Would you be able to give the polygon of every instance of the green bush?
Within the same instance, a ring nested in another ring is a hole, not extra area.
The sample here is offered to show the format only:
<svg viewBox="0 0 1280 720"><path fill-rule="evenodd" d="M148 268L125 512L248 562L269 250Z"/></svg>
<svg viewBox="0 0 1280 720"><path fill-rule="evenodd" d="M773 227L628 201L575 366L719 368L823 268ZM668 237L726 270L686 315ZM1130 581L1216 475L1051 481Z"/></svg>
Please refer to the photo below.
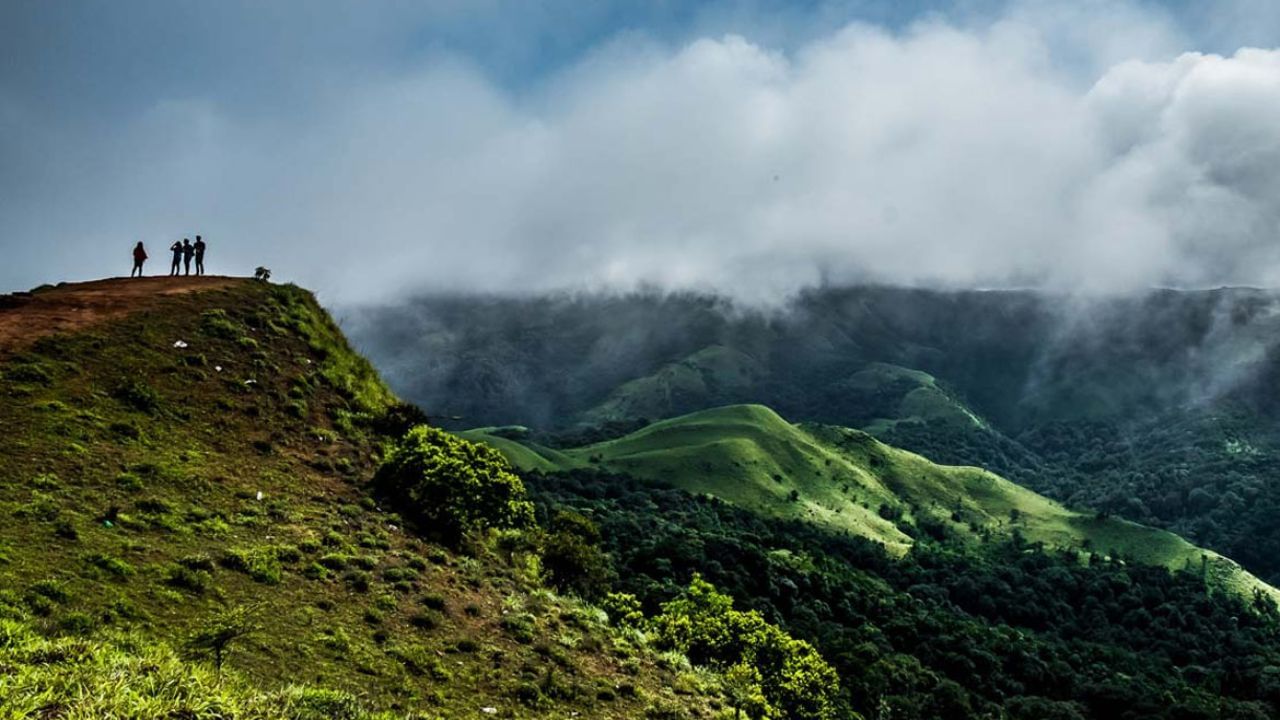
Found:
<svg viewBox="0 0 1280 720"><path fill-rule="evenodd" d="M250 549L234 548L227 551L223 558L222 562L226 567L246 573L253 579L262 583L272 585L279 584L282 578L282 569L276 547L260 547Z"/></svg>
<svg viewBox="0 0 1280 720"><path fill-rule="evenodd" d="M241 331L240 326L229 317L225 310L219 309L204 311L201 316L201 330L209 336L229 340L239 338Z"/></svg>
<svg viewBox="0 0 1280 720"><path fill-rule="evenodd" d="M52 384L53 377L43 366L36 364L21 364L8 369L4 375L5 379L14 383L27 383L47 386Z"/></svg>
<svg viewBox="0 0 1280 720"><path fill-rule="evenodd" d="M126 577L131 575L135 572L133 567L125 561L109 555L98 553L94 553L85 556L85 562L90 565L116 577Z"/></svg>
<svg viewBox="0 0 1280 720"><path fill-rule="evenodd" d="M763 708L772 708L779 716L799 720L827 720L834 717L835 700L839 690L837 672L807 643L793 638L776 626L764 620L758 611L735 611L731 598L716 591L713 586L696 575L683 595L663 605L663 613L653 620L660 646L683 653L695 664L710 665L726 671L732 695L744 710L758 703Z"/></svg>
<svg viewBox="0 0 1280 720"><path fill-rule="evenodd" d="M142 381L135 379L120 384L112 392L112 396L125 405L135 410L149 414L155 413L160 408L160 399L156 392L149 385Z"/></svg>
<svg viewBox="0 0 1280 720"><path fill-rule="evenodd" d="M610 623L618 627L627 628L638 628L645 622L641 604L636 596L628 593L610 592L600 601L600 606L608 615Z"/></svg>
<svg viewBox="0 0 1280 720"><path fill-rule="evenodd" d="M341 570L346 569L350 561L350 557L346 555L338 553L329 553L322 556L318 559L318 564L331 570Z"/></svg>
<svg viewBox="0 0 1280 720"><path fill-rule="evenodd" d="M598 597L607 589L610 572L608 558L598 547L576 533L560 531L549 534L543 543L542 561L549 583L561 592L571 592L588 599Z"/></svg>
<svg viewBox="0 0 1280 720"><path fill-rule="evenodd" d="M258 631L259 627L254 618L251 610L242 606L238 606L220 612L209 618L192 634L188 641L188 648L195 656L207 656L213 659L216 667L220 670L232 645L240 640Z"/></svg>
<svg viewBox="0 0 1280 720"><path fill-rule="evenodd" d="M177 564L167 566L162 581L167 586L188 591L197 595L201 595L208 591L213 585L213 576L209 571Z"/></svg>
<svg viewBox="0 0 1280 720"><path fill-rule="evenodd" d="M456 542L468 531L490 527L502 528L527 526L533 522L533 506L525 498L525 488L501 454L489 447L472 443L432 427L418 425L392 447L373 480L379 491L390 498L406 517L448 542Z"/></svg>

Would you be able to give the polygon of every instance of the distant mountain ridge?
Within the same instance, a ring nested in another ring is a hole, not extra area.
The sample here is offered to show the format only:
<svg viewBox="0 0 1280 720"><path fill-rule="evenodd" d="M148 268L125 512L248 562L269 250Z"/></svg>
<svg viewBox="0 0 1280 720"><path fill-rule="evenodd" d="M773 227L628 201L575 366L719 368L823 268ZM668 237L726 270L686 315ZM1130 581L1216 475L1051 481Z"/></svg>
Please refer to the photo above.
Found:
<svg viewBox="0 0 1280 720"><path fill-rule="evenodd" d="M514 422L545 427L573 424L625 384L698 359L701 353L735 352L752 359L754 399L798 416L844 423L843 408L829 406L825 394L832 384L879 362L930 373L960 394L970 406L1008 432L1047 420L1124 417L1229 399L1249 402L1270 413L1274 401L1253 391L1276 381L1276 346L1280 339L1280 297L1275 292L1242 288L1196 291L1165 290L1088 300L1029 291L938 291L872 286L808 291L775 309L738 308L725 298L692 294L582 295L517 298L453 296L421 299L390 307L362 309L351 316L351 334L405 395L415 401L467 414L470 425ZM518 370L494 361L520 358Z"/></svg>

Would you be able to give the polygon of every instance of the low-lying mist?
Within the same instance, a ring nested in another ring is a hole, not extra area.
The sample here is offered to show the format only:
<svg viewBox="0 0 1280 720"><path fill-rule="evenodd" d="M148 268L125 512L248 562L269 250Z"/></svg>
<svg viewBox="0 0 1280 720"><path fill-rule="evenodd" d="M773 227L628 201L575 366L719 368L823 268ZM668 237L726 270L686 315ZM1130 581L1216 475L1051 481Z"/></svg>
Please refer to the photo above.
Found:
<svg viewBox="0 0 1280 720"><path fill-rule="evenodd" d="M728 348L750 368L751 378L717 395L715 369L701 370L714 390L708 398L767 403L794 419L850 422L838 393L842 382L874 361L931 372L978 411L1011 433L1025 424L1055 419L1137 419L1168 410L1233 402L1271 413L1280 377L1280 295L1258 290L1156 291L1082 300L1079 296L1031 291L937 291L879 286L813 288L776 307L743 306L721 296L688 292L568 293L524 297L439 295L346 313L345 328L401 394L436 414L465 416L459 425L524 424L545 428L572 425L630 381L646 377L707 348Z"/></svg>

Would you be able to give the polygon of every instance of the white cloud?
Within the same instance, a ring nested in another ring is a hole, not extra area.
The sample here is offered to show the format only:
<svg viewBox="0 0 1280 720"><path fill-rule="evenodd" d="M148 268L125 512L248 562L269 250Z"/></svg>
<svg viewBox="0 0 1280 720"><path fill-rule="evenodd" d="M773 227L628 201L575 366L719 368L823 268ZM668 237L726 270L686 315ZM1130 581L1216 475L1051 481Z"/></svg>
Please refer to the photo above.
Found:
<svg viewBox="0 0 1280 720"><path fill-rule="evenodd" d="M934 20L897 34L855 24L784 54L737 36L706 38L672 49L633 36L598 49L535 91L514 97L459 60L437 57L393 77L339 78L313 106L286 121L179 98L99 136L50 140L40 187L59 191L5 211L0 227L8 236L124 249L140 231L164 244L167 227L202 229L222 267L239 273L264 263L343 302L414 290L523 290L641 283L716 288L749 298L769 298L824 279L986 286L1024 283L1106 291L1158 284L1280 284L1280 51L1243 50L1230 57L1172 52L1179 39L1164 20L1126 7L1082 16L1054 3L1024 3L993 23L957 26ZM68 264L69 270L88 272L100 258L90 253ZM1063 47L1075 48L1074 71L1063 68Z"/></svg>

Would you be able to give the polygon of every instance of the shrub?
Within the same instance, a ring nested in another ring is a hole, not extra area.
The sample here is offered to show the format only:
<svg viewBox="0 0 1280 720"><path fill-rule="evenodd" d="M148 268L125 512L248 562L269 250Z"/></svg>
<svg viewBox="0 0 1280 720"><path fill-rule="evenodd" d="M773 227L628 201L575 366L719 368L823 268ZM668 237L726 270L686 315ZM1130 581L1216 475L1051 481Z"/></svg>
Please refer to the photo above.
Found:
<svg viewBox="0 0 1280 720"><path fill-rule="evenodd" d="M428 417L424 411L416 405L401 402L390 405L383 413L375 417L371 425L372 429L379 434L391 437L400 437L416 426L428 424Z"/></svg>
<svg viewBox="0 0 1280 720"><path fill-rule="evenodd" d="M374 478L375 486L386 495L412 520L449 542L456 543L468 531L490 527L522 527L533 523L533 505L525 499L524 485L501 454L490 448L470 442L429 426L418 426L409 431L391 450Z"/></svg>
<svg viewBox="0 0 1280 720"><path fill-rule="evenodd" d="M595 543L599 540L599 531L591 521L576 513L560 512L552 522L553 531L545 540L542 552L542 562L551 585L563 592L572 592L587 598L598 597L607 586L610 572L608 559Z"/></svg>
<svg viewBox="0 0 1280 720"><path fill-rule="evenodd" d="M54 532L58 537L70 540L79 540L79 532L71 520L66 518L59 518L54 525Z"/></svg>
<svg viewBox="0 0 1280 720"><path fill-rule="evenodd" d="M85 557L85 561L90 565L106 572L111 575L118 577L126 577L134 573L134 569L130 564L123 560L112 556L99 553L94 553Z"/></svg>
<svg viewBox="0 0 1280 720"><path fill-rule="evenodd" d="M302 559L302 552L298 547L290 545L280 545L275 548L275 554L278 560L284 563L295 563Z"/></svg>
<svg viewBox="0 0 1280 720"><path fill-rule="evenodd" d="M601 601L600 606L607 614L611 623L617 627L628 628L638 628L642 626L644 619L640 602L635 595L627 593L610 592Z"/></svg>
<svg viewBox="0 0 1280 720"><path fill-rule="evenodd" d="M398 645L389 650L387 654L403 663L407 671L416 676L429 676L434 680L442 682L450 679L450 674L435 656L431 650L420 645L411 643Z"/></svg>
<svg viewBox="0 0 1280 720"><path fill-rule="evenodd" d="M141 436L141 432L134 424L127 422L112 422L107 430L116 438L122 440L138 440Z"/></svg>
<svg viewBox="0 0 1280 720"><path fill-rule="evenodd" d="M203 553L197 553L190 555L184 556L176 561L181 565L190 569L195 570L213 571L215 566L214 562L211 556Z"/></svg>
<svg viewBox="0 0 1280 720"><path fill-rule="evenodd" d="M325 689L307 688L291 688L286 693L285 707L288 717L298 720L355 720L364 716L357 700L352 696L344 692Z"/></svg>
<svg viewBox="0 0 1280 720"><path fill-rule="evenodd" d="M237 641L257 631L258 627L251 616L249 610L243 607L237 607L219 613L210 619L189 638L188 647L195 654L212 656L216 667L220 670L232 644Z"/></svg>
<svg viewBox="0 0 1280 720"><path fill-rule="evenodd" d="M331 570L343 570L348 566L350 559L347 555L336 553L329 553L320 557L317 562L320 565Z"/></svg>
<svg viewBox="0 0 1280 720"><path fill-rule="evenodd" d="M210 571L179 565L171 565L166 569L163 581L166 586L185 590L198 595L204 594L213 584L213 579Z"/></svg>
<svg viewBox="0 0 1280 720"><path fill-rule="evenodd" d="M29 592L34 596L38 596L46 598L51 601L57 603L66 603L71 599L71 595L62 582L51 580L43 580L35 583L29 588Z"/></svg>
<svg viewBox="0 0 1280 720"><path fill-rule="evenodd" d="M153 389L143 381L132 379L117 386L111 393L114 398L132 409L149 414L155 413L160 407L159 397Z"/></svg>
<svg viewBox="0 0 1280 720"><path fill-rule="evenodd" d="M519 613L504 616L500 622L500 626L515 640L523 644L531 644L535 638L535 619L528 613Z"/></svg>
<svg viewBox="0 0 1280 720"><path fill-rule="evenodd" d="M425 611L421 611L413 614L408 619L410 624L420 629L426 630L430 630L439 626L440 622L440 617L437 613Z"/></svg>
<svg viewBox="0 0 1280 720"><path fill-rule="evenodd" d="M47 386L52 384L53 379L51 374L43 367L37 364L19 364L7 370L3 376L10 382L34 384Z"/></svg>
<svg viewBox="0 0 1280 720"><path fill-rule="evenodd" d="M116 483L121 489L132 492L141 491L144 487L144 483L137 475L131 472L123 472L116 476Z"/></svg>
<svg viewBox="0 0 1280 720"><path fill-rule="evenodd" d="M227 551L223 558L223 563L226 567L244 572L256 581L266 584L274 585L280 583L282 576L282 569L276 548L269 547L247 549L234 548Z"/></svg>
<svg viewBox="0 0 1280 720"><path fill-rule="evenodd" d="M215 309L203 312L201 316L201 331L210 336L229 340L237 338L240 334L240 327L230 319L225 310Z"/></svg>
<svg viewBox="0 0 1280 720"><path fill-rule="evenodd" d="M411 580L417 577L417 572L404 567L392 567L383 571L383 578L388 582L393 583L407 580Z"/></svg>
<svg viewBox="0 0 1280 720"><path fill-rule="evenodd" d="M372 578L368 572L357 570L351 570L343 575L343 581L352 589L358 592L367 592L370 587Z"/></svg>
<svg viewBox="0 0 1280 720"><path fill-rule="evenodd" d="M835 697L839 691L837 674L808 643L794 639L778 627L767 622L757 611L735 611L731 598L716 591L713 586L696 575L683 595L663 605L663 613L653 620L660 647L686 654L696 664L711 665L728 672L731 693L743 707L752 704L757 696L781 716L801 720L826 720L833 717Z"/></svg>
<svg viewBox="0 0 1280 720"><path fill-rule="evenodd" d="M73 612L65 616L59 623L61 630L67 634L84 636L90 634L96 628L96 623L92 616L83 612Z"/></svg>

